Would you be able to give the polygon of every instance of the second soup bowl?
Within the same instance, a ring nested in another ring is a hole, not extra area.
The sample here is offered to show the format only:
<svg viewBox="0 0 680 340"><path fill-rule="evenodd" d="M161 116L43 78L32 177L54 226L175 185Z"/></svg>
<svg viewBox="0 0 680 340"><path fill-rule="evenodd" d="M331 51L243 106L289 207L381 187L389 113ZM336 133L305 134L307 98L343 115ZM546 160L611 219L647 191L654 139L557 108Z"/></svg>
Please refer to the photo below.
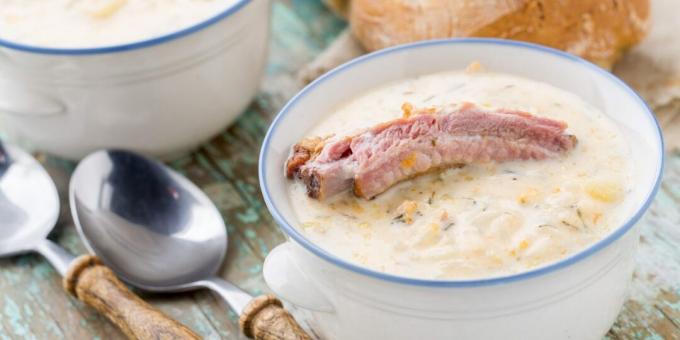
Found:
<svg viewBox="0 0 680 340"><path fill-rule="evenodd" d="M663 164L663 142L657 122L643 101L619 79L602 69L572 55L532 44L489 39L464 39L425 42L388 49L365 56L337 68L308 86L285 106L272 125L262 147L259 173L262 191L268 208L289 240L269 253L264 266L264 276L269 286L282 298L309 312L312 328L325 339L600 339L613 324L625 299L626 290L632 274L640 226L638 222L649 206L659 186ZM397 276L372 270L337 257L311 242L298 228L300 224L292 208L287 189L289 182L283 175L283 164L289 155L290 147L340 105L373 88L399 80L442 71L461 70L472 61L478 61L495 72L510 74L544 82L577 95L609 116L620 128L630 144L630 157L635 160L636 186L630 194L634 203L621 225L590 246L561 260L518 274L469 280L428 280Z"/></svg>
<svg viewBox="0 0 680 340"><path fill-rule="evenodd" d="M93 151L104 148L124 148L167 159L184 154L218 133L237 118L256 94L266 61L269 27L270 0L237 0L220 12L187 28L155 37L114 46L64 49L25 45L0 39L0 133L13 142L23 144L69 159L78 159Z"/></svg>

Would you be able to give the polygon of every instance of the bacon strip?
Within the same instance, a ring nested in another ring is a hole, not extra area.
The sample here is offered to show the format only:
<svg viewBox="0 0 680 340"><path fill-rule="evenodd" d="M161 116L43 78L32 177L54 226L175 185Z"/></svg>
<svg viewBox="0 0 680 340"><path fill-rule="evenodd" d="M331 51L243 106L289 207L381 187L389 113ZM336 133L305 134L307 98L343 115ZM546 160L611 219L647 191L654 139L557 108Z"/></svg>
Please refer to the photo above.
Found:
<svg viewBox="0 0 680 340"><path fill-rule="evenodd" d="M290 178L298 177L306 185L309 197L323 199L349 189L362 198L371 199L401 181L438 169L473 163L502 162L517 160L541 160L558 156L574 148L577 143L577 137L563 133L568 126L563 122L535 116L525 112L505 109L489 111L467 103L454 110L434 112L426 109L411 116L382 123L351 136L325 139L317 138L306 139L295 145L286 165L286 175Z"/></svg>

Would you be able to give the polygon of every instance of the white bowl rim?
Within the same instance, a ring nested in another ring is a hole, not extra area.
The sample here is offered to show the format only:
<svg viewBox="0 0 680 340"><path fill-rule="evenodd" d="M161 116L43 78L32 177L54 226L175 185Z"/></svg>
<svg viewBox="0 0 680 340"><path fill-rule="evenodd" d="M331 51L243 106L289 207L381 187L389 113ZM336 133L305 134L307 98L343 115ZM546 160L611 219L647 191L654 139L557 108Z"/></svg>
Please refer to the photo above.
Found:
<svg viewBox="0 0 680 340"><path fill-rule="evenodd" d="M134 41L129 43L87 48L62 48L42 47L34 45L20 43L0 38L0 47L27 52L39 54L58 55L88 55L114 53L140 49L171 41L202 30L230 16L238 11L253 0L236 0L238 1L217 14L188 27L170 32L156 37Z"/></svg>
<svg viewBox="0 0 680 340"><path fill-rule="evenodd" d="M664 143L660 126L656 118L643 99L632 89L616 76L596 65L577 56L552 48L531 43L510 40L490 38L455 38L430 40L402 45L374 52L352 60L326 73L305 87L282 108L270 126L262 145L259 160L259 179L262 193L267 207L280 228L290 237L309 251L330 263L359 274L394 283L425 287L476 287L508 283L541 276L576 263L603 249L621 237L637 223L649 207L660 186L665 161ZM425 48L435 45L446 45L449 44L477 44L500 45L532 50L553 55L576 62L607 77L615 84L621 87L638 101L640 107L657 128L657 145L661 151L657 161L658 167L654 184L643 203L632 217L607 236L576 253L568 257L531 270L509 275L497 276L486 278L458 280L432 280L401 276L377 271L350 262L332 254L313 243L283 218L270 196L266 176L265 154L267 154L273 133L292 107L309 92L337 74L365 61L403 50Z"/></svg>

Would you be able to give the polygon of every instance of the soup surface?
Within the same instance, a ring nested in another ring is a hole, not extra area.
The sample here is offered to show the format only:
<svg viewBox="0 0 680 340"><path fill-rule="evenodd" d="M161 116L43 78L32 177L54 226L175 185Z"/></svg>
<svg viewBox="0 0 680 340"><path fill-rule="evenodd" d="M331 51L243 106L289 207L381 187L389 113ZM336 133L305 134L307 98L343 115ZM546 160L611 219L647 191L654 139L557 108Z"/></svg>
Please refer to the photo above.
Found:
<svg viewBox="0 0 680 340"><path fill-rule="evenodd" d="M0 0L0 38L19 43L44 47L63 48L77 48L107 46L128 43L155 37L185 28L216 15L237 2L237 0Z"/></svg>
<svg viewBox="0 0 680 340"><path fill-rule="evenodd" d="M626 201L632 181L632 165L629 159L629 149L618 127L601 112L574 95L546 84L512 76L487 72L460 72L428 75L403 81L373 90L340 107L309 132L308 136L348 135L375 124L400 117L404 102L419 108L447 106L470 102L489 109L503 108L520 110L569 123L567 132L578 137L577 147L566 154L547 160L472 164L425 175L400 183L372 200L358 198L348 191L322 201L309 198L301 181L290 181L289 194L303 233L317 245L346 260L379 271L404 276L431 279L462 279L498 276L521 272L568 256L600 239L620 225L628 212Z"/></svg>

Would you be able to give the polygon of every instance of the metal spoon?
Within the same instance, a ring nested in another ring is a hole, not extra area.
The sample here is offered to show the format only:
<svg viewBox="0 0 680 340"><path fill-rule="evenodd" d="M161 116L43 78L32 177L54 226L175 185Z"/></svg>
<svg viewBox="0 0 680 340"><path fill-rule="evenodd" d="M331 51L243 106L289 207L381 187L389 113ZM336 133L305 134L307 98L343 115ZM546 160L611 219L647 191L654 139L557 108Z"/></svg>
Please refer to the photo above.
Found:
<svg viewBox="0 0 680 340"><path fill-rule="evenodd" d="M73 295L102 313L121 329L129 338L144 339L154 339L159 336L173 336L177 339L198 339L197 335L187 328L158 311L130 292L115 276L110 269L102 265L95 256L86 255L76 258L54 243L46 238L57 222L60 204L56 187L48 174L34 158L17 147L0 141L0 257L11 256L29 252L37 252L44 256L64 279L64 288Z"/></svg>
<svg viewBox="0 0 680 340"><path fill-rule="evenodd" d="M78 230L86 240L86 245L94 252L125 281L137 287L153 292L171 292L205 288L211 289L224 299L233 311L240 315L240 326L245 335L257 339L310 339L289 313L283 309L280 301L270 294L254 298L234 285L215 276L227 251L227 232L220 213L206 195L190 181L161 163L127 151L111 150L95 152L83 159L73 173L70 184L70 207Z"/></svg>

